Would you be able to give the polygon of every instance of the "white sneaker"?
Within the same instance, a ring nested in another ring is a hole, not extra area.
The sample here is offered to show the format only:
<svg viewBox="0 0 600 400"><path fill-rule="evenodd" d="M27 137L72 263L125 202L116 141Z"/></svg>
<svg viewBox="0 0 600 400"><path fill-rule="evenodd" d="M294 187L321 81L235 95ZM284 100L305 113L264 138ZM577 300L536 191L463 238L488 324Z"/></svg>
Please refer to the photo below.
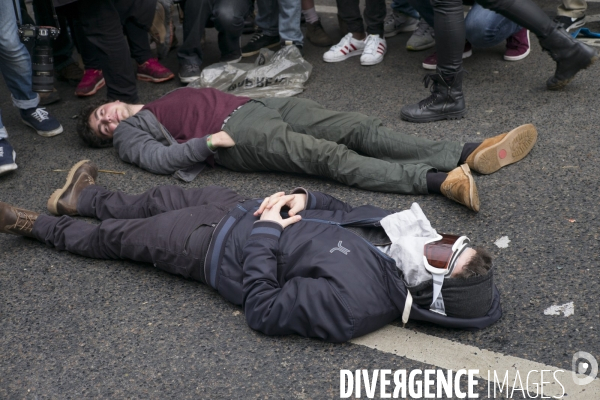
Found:
<svg viewBox="0 0 600 400"><path fill-rule="evenodd" d="M339 43L331 47L328 51L323 54L323 60L326 62L338 62L343 61L351 57L356 56L362 54L365 47L365 41L356 40L352 37L352 33L348 33L347 35L343 37Z"/></svg>
<svg viewBox="0 0 600 400"><path fill-rule="evenodd" d="M368 35L365 41L365 47L362 55L360 59L362 65L374 65L380 63L383 59L387 51L387 45L386 40L378 35Z"/></svg>

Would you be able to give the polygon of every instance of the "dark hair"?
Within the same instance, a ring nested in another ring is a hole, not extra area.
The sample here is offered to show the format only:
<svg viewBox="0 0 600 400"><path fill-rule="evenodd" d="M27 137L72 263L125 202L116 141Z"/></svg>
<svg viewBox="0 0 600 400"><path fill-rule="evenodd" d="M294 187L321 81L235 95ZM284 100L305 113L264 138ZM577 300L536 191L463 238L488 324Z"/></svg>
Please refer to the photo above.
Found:
<svg viewBox="0 0 600 400"><path fill-rule="evenodd" d="M112 146L113 138L100 138L92 129L89 123L90 115L99 107L112 101L107 99L96 101L83 107L78 117L77 132L80 138L91 147L100 148Z"/></svg>
<svg viewBox="0 0 600 400"><path fill-rule="evenodd" d="M462 278L464 279L476 276L481 276L486 275L492 266L492 256L486 249L479 247L474 248L475 253L472 257L464 266L462 270L458 274L453 277L458 278Z"/></svg>

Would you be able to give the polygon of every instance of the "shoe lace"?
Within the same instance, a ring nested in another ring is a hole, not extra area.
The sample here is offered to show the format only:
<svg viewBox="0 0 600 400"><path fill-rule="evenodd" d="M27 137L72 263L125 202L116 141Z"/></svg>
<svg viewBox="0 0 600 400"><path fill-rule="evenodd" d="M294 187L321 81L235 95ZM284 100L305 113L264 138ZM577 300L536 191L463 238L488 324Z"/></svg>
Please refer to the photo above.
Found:
<svg viewBox="0 0 600 400"><path fill-rule="evenodd" d="M50 114L44 109L46 108L38 108L30 115L38 121L41 122L50 118L47 116Z"/></svg>
<svg viewBox="0 0 600 400"><path fill-rule="evenodd" d="M9 231L14 229L21 232L30 233L33 227L34 223L38 216L33 216L27 213L18 210L14 210L17 216L17 219L14 225L6 227Z"/></svg>
<svg viewBox="0 0 600 400"><path fill-rule="evenodd" d="M365 43L365 47L363 51L363 54L373 54L377 52L377 50L380 40L379 41L379 36L375 35L369 35Z"/></svg>
<svg viewBox="0 0 600 400"><path fill-rule="evenodd" d="M186 64L188 65L184 65L183 68L186 72L195 72L200 70L200 68L198 65L192 64Z"/></svg>
<svg viewBox="0 0 600 400"><path fill-rule="evenodd" d="M422 100L418 103L420 110L428 107L434 103L440 93L438 87L439 82L435 78L439 76L439 74L427 74L423 79L423 83L426 88L429 88L431 94L426 98ZM455 100L448 89L448 97L454 102ZM443 77L442 79L440 75L441 80L443 81Z"/></svg>
<svg viewBox="0 0 600 400"><path fill-rule="evenodd" d="M342 38L340 42L334 45L329 49L331 50L338 50L348 46L352 37L352 33L348 33L347 35Z"/></svg>
<svg viewBox="0 0 600 400"><path fill-rule="evenodd" d="M252 42L254 42L258 40L264 36L263 33L258 32L258 33L253 34L253 35L250 40L249 43Z"/></svg>
<svg viewBox="0 0 600 400"><path fill-rule="evenodd" d="M430 29L433 33L433 30L424 19L420 19L419 24L418 22L417 29L413 34L413 35L420 36L425 36L428 32Z"/></svg>

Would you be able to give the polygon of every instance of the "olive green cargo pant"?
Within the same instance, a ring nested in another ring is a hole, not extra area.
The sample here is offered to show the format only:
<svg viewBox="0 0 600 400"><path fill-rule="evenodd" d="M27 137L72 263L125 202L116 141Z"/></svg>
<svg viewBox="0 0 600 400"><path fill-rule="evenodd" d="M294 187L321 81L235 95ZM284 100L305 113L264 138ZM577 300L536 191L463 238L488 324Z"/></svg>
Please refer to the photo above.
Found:
<svg viewBox="0 0 600 400"><path fill-rule="evenodd" d="M232 170L245 172L276 171L314 175L329 178L347 185L374 191L408 194L427 194L426 173L433 170L449 171L457 167L463 145L457 142L435 141L395 132L383 126L380 120L356 112L339 112L328 110L314 101L298 98L268 98L249 102L233 114L222 128L234 139L236 145L229 148L218 148L216 160L219 164Z"/></svg>

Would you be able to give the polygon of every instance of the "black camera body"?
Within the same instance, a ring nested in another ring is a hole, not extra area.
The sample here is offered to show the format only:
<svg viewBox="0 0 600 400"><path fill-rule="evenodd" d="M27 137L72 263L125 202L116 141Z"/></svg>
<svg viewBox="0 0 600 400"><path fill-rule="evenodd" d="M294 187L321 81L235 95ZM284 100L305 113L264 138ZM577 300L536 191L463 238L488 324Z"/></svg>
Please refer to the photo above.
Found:
<svg viewBox="0 0 600 400"><path fill-rule="evenodd" d="M37 26L28 24L18 26L18 30L20 38L24 42L34 41L34 45L32 53L32 68L33 72L32 79L32 89L36 92L52 92L54 85L54 65L53 51L51 41L57 38L60 33L60 29L52 26Z"/></svg>

